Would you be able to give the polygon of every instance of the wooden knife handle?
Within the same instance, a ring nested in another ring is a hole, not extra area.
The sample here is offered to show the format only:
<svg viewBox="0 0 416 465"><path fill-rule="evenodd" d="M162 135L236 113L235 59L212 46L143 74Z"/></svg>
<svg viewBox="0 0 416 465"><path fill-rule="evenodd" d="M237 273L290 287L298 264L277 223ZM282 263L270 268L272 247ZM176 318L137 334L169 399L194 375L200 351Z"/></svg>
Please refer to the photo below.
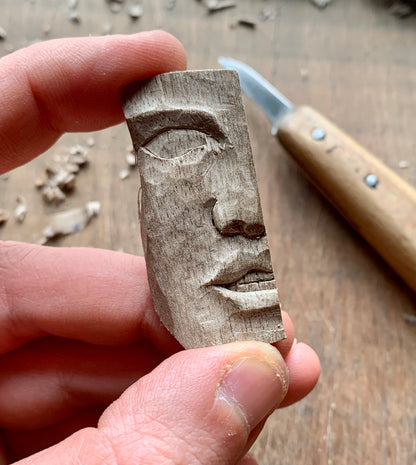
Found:
<svg viewBox="0 0 416 465"><path fill-rule="evenodd" d="M279 120L278 138L319 190L384 259L411 288L416 292L416 190L397 175L379 160L315 110L308 107L299 107ZM368 174L376 177L367 178Z"/></svg>

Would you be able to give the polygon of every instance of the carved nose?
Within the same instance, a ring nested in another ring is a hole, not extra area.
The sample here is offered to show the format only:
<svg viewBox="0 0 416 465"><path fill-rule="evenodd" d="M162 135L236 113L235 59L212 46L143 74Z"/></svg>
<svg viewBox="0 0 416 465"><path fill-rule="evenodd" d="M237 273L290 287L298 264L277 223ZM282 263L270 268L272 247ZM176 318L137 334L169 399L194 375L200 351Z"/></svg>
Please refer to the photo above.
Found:
<svg viewBox="0 0 416 465"><path fill-rule="evenodd" d="M246 204L243 199L228 199L223 201L217 201L213 208L213 221L215 226L220 233L226 236L242 235L248 238L253 239L259 238L265 234L265 228L258 199L253 202Z"/></svg>

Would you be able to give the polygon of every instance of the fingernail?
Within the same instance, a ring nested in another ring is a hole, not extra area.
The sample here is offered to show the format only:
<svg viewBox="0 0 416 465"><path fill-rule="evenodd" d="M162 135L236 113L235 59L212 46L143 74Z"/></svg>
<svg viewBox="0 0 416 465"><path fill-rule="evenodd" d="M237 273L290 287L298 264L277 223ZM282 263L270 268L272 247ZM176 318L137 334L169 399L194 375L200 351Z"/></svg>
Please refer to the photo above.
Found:
<svg viewBox="0 0 416 465"><path fill-rule="evenodd" d="M270 364L263 360L251 357L236 360L230 370L225 376L221 384L219 392L220 396L225 399L228 403L238 408L244 416L251 430L256 426L270 413L276 408L285 397L287 390L287 377L286 366L281 358L276 363Z"/></svg>

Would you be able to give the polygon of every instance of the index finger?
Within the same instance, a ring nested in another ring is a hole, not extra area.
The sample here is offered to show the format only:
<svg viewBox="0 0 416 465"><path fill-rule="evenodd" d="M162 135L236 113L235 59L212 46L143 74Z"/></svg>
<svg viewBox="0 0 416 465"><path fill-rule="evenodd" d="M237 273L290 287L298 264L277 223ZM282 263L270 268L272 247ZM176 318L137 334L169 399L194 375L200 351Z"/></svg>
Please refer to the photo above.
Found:
<svg viewBox="0 0 416 465"><path fill-rule="evenodd" d="M52 40L36 44L0 59L0 90L2 110L0 114L0 173L25 163L47 149L65 132L97 130L122 122L121 91L130 82L168 71L181 70L186 67L185 52L180 42L168 33L161 31L153 31L136 34Z"/></svg>

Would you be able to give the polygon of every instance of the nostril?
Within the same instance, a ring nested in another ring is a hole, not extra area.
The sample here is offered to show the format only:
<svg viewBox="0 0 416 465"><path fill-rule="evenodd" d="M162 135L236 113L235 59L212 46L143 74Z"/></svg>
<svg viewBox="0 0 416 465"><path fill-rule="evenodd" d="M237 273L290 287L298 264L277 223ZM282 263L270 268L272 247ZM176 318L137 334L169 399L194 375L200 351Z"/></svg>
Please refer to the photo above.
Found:
<svg viewBox="0 0 416 465"><path fill-rule="evenodd" d="M238 220L233 220L226 224L225 224L221 231L222 234L231 236L236 235L242 234L244 230L244 225L242 221Z"/></svg>
<svg viewBox="0 0 416 465"><path fill-rule="evenodd" d="M216 199L213 203L212 210L212 221L219 233L225 236L233 236L240 235L253 240L259 239L265 235L265 228L261 213L260 206L257 201L257 208L253 208L253 202L247 205L242 203L241 199L229 198L220 202Z"/></svg>
<svg viewBox="0 0 416 465"><path fill-rule="evenodd" d="M221 231L222 234L227 236L242 235L251 239L260 238L265 234L265 229L264 225L260 224L248 224L243 221L239 220L233 220L224 226Z"/></svg>
<svg viewBox="0 0 416 465"><path fill-rule="evenodd" d="M244 224L244 235L250 238L259 238L265 235L265 228L263 224Z"/></svg>

